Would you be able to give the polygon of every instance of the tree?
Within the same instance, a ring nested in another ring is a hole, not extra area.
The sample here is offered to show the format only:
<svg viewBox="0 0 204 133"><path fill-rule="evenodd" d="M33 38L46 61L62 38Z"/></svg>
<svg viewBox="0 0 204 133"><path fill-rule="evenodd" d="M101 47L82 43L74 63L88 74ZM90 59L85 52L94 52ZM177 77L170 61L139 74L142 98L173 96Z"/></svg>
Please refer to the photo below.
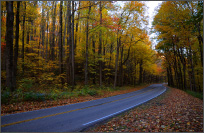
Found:
<svg viewBox="0 0 204 133"><path fill-rule="evenodd" d="M51 51L51 60L54 61L54 53L55 39L55 29L56 15L56 3L57 2L53 1L53 6L52 11L53 9L52 20L52 25L53 23L52 28L52 38Z"/></svg>
<svg viewBox="0 0 204 133"><path fill-rule="evenodd" d="M89 33L88 35L89 31L89 17L91 9L91 6L89 1L89 7L87 19L86 26L86 56L85 71L85 85L89 84L88 83L88 48L89 40L88 42L89 38Z"/></svg>
<svg viewBox="0 0 204 133"><path fill-rule="evenodd" d="M16 86L13 81L14 81L14 77L13 60L13 27L14 19L13 6L13 2L11 1L10 1L6 2L7 17L6 20L6 51L7 55L6 60L6 86L12 91L16 90L15 89L15 85Z"/></svg>
<svg viewBox="0 0 204 133"><path fill-rule="evenodd" d="M167 70L167 74L169 85L174 86L181 89L189 89L193 91L202 91L201 88L202 84L203 83L199 82L199 78L195 78L197 77L201 77L203 74L201 70L203 66L201 60L200 64L197 60L199 56L202 61L201 55L201 45L202 41L199 41L198 36L200 36L201 30L197 26L198 23L202 23L202 19L201 14L196 17L197 19L193 19L195 14L191 14L193 10L196 11L196 6L197 2L167 2L163 2L158 10L158 12L154 19L154 23L153 23L155 31L159 33L159 37L158 38L159 42L156 48L158 49L159 53L165 57L165 62L166 62L165 66ZM200 72L196 74L195 69ZM196 22L191 21L196 20Z"/></svg>
<svg viewBox="0 0 204 133"><path fill-rule="evenodd" d="M14 71L13 69L14 72L14 76L13 80L14 88L16 88L16 83L17 69L18 54L19 46L19 14L20 10L19 12L20 8L20 1L17 2L17 9L16 18L15 22L16 20L15 24L16 22L16 27L15 40L14 55L14 66L13 64L14 68L13 67Z"/></svg>
<svg viewBox="0 0 204 133"><path fill-rule="evenodd" d="M60 39L59 43L60 41L59 46L59 58L60 70L60 74L64 73L63 72L63 52L62 37L62 9L63 1L60 1ZM64 82L62 78L61 79L63 85L63 81Z"/></svg>
<svg viewBox="0 0 204 133"><path fill-rule="evenodd" d="M25 34L24 36L25 32L24 33L25 29L25 23L26 9L26 1L25 4L23 16L23 28L22 41L22 70L24 75L24 52L25 44L24 46L25 40L24 38Z"/></svg>

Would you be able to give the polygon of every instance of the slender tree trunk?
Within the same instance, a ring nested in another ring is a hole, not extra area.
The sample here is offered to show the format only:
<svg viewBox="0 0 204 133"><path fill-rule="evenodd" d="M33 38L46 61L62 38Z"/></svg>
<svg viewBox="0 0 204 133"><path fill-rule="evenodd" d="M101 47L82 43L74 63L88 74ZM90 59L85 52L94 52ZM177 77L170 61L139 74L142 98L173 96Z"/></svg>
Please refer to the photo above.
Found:
<svg viewBox="0 0 204 133"><path fill-rule="evenodd" d="M181 59L183 67L183 71L184 77L183 75L184 81L184 90L188 89L187 88L186 81L186 66L185 59L183 54L183 50L184 49L180 48L181 54Z"/></svg>
<svg viewBox="0 0 204 133"><path fill-rule="evenodd" d="M63 1L60 1L60 32L59 30L60 33L59 46L60 44L59 49L59 60L60 64L59 62L60 66L60 74L64 73L63 72L63 65L62 61L63 59L63 55L62 57L63 53L62 54L63 50L62 39L62 9ZM62 82L63 84L63 81Z"/></svg>
<svg viewBox="0 0 204 133"><path fill-rule="evenodd" d="M72 33L71 31L72 35L72 91L74 89L75 83L75 73L74 60L74 1L72 1Z"/></svg>
<svg viewBox="0 0 204 133"><path fill-rule="evenodd" d="M13 1L6 1L6 8L7 12L6 23L6 51L7 55L6 60L6 86L12 91L16 90L14 89L15 86L13 82L14 75L13 68L13 26L14 20L13 5Z"/></svg>
<svg viewBox="0 0 204 133"><path fill-rule="evenodd" d="M88 35L89 29L89 18L91 7L91 6L89 1L89 9L87 18L86 27L86 57L85 70L85 85L89 84L88 83L88 46L89 40L88 42L89 37L89 33Z"/></svg>
<svg viewBox="0 0 204 133"><path fill-rule="evenodd" d="M67 28L67 46L69 46L69 57L67 57L67 72L66 70L67 76L67 83L70 84L71 84L71 54L72 56L71 51L71 1L68 1L67 8L68 21Z"/></svg>
<svg viewBox="0 0 204 133"><path fill-rule="evenodd" d="M17 69L18 54L19 44L19 15L20 5L20 1L17 1L17 6L16 21L16 27L15 40L14 55L14 71L13 69L14 73L14 77L13 80L14 88L16 88L16 83Z"/></svg>
<svg viewBox="0 0 204 133"><path fill-rule="evenodd" d="M113 43L111 42L111 46L110 46L110 56L109 56L109 60L111 60L109 61L109 71L111 70L111 61L112 61L111 55L113 50ZM110 84L111 83L111 80L109 79L108 82ZM110 72L109 72L110 73Z"/></svg>
<svg viewBox="0 0 204 133"><path fill-rule="evenodd" d="M65 47L65 42L66 34L66 30L67 24L68 14L64 13L65 14L67 14L63 16L65 16L65 22L63 23L65 23L64 27L64 31L63 42L63 48L64 46L63 51L63 57L65 57L66 56L65 51L66 50ZM65 7L67 4L66 3L68 2L65 2Z"/></svg>
<svg viewBox="0 0 204 133"><path fill-rule="evenodd" d="M17 71L17 67L18 53L18 49L19 45L18 47L19 39L19 15L20 5L20 1L17 2L17 6L16 21L16 31L15 36L16 34L15 38L15 42L14 53L14 79L13 84L16 85L16 79ZM13 87L16 88L16 86Z"/></svg>
<svg viewBox="0 0 204 133"><path fill-rule="evenodd" d="M96 64L95 63L95 39L93 34L92 41L92 48L94 59L94 61L93 70L97 69L95 67ZM96 80L95 76L96 76L94 72L93 75L93 84L96 84Z"/></svg>
<svg viewBox="0 0 204 133"><path fill-rule="evenodd" d="M49 11L47 11L47 35L46 48L46 61L48 61L48 47L49 39L48 41L49 37L49 33L48 35L49 31L48 32L49 28Z"/></svg>
<svg viewBox="0 0 204 133"><path fill-rule="evenodd" d="M60 25L59 30L59 38L60 36L59 41L59 63L60 67L59 65L60 70L60 74L64 73L63 72L63 51L62 36L62 25L63 27L62 22L62 9L63 1L60 1L60 12L59 21ZM63 86L64 82L64 81L62 77L61 78L61 83Z"/></svg>
<svg viewBox="0 0 204 133"><path fill-rule="evenodd" d="M51 47L52 45L51 50L51 60L54 61L54 50L55 42L54 44L55 40L55 28L56 14L56 3L57 2L53 1L53 6L54 4L53 9L54 7L53 12L53 17L52 18L53 20L52 25L53 23L52 30L52 44Z"/></svg>
<svg viewBox="0 0 204 133"><path fill-rule="evenodd" d="M117 40L117 50L115 64L115 74L114 85L114 89L115 89L117 82L117 75L118 63L119 49L121 44L121 40L120 36Z"/></svg>
<svg viewBox="0 0 204 133"><path fill-rule="evenodd" d="M41 21L43 22L41 22L42 36L42 56L44 59L44 47L45 33L45 17L44 19L45 15L44 8L44 4L43 2L42 11L42 20Z"/></svg>
<svg viewBox="0 0 204 133"><path fill-rule="evenodd" d="M102 86L102 62L101 58L102 44L102 30L100 30L99 35L99 53L98 51L99 59L99 85ZM100 14L99 12L100 16L100 26L102 26L102 9L101 0L100 2Z"/></svg>
<svg viewBox="0 0 204 133"><path fill-rule="evenodd" d="M121 57L120 62L119 75L119 84L121 88L122 84L122 78L123 74L122 76L123 71L122 73L123 69L122 71L123 67L122 69L123 63L122 65L123 55L123 45L121 48Z"/></svg>
<svg viewBox="0 0 204 133"><path fill-rule="evenodd" d="M190 47L189 51L190 59L191 70L192 76L192 87L193 91L197 91L196 86L195 78L194 69L192 58L191 45L190 43L189 47Z"/></svg>
<svg viewBox="0 0 204 133"><path fill-rule="evenodd" d="M76 51L77 43L78 38L77 40L78 36L78 31L79 23L80 13L80 9L78 12L78 17L76 23L76 30L75 43L74 42L75 46L74 47ZM79 1L79 9L81 5L81 3L80 5L81 1Z"/></svg>
<svg viewBox="0 0 204 133"><path fill-rule="evenodd" d="M23 16L23 29L22 42L22 71L24 75L24 46L25 38L24 40L25 33L24 35L25 31L24 33L25 29L25 23L26 9L26 2L25 0L25 4Z"/></svg>

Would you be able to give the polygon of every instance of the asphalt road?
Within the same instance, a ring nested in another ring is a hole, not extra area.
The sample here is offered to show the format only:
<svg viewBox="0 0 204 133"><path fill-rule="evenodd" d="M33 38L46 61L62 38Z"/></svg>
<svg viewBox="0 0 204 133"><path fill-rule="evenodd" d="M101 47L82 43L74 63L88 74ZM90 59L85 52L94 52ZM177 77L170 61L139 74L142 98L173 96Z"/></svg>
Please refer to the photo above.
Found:
<svg viewBox="0 0 204 133"><path fill-rule="evenodd" d="M154 84L143 89L129 93L119 95L101 99L85 102L68 105L39 110L7 115L1 117L1 131L4 132L67 132L82 131L87 128L95 124L110 118L137 106L154 98L166 91L166 87L161 84Z"/></svg>

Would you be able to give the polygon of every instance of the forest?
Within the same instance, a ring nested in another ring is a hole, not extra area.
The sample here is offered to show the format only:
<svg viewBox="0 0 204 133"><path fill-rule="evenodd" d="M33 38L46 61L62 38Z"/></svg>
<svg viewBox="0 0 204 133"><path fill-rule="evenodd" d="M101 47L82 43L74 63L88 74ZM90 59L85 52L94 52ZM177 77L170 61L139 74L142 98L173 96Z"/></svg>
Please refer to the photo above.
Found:
<svg viewBox="0 0 204 133"><path fill-rule="evenodd" d="M157 44L154 50L146 25L148 24L148 18L146 14L146 4L142 1L126 1L123 6L117 4L113 1L13 1L1 1L1 92L6 104L9 100L11 94L20 94L16 97L20 97L22 92L42 93L51 92L55 93L62 92L68 92L70 94L75 91L81 92L84 88L89 89L89 94L94 95L97 89L114 89L125 86L134 86L143 84L160 83L168 82L168 85L174 87L184 90L189 90L201 93L203 90L203 1L165 1L160 5L154 18L151 32L157 34ZM26 93L31 97L31 93ZM25 95L21 97L25 98Z"/></svg>

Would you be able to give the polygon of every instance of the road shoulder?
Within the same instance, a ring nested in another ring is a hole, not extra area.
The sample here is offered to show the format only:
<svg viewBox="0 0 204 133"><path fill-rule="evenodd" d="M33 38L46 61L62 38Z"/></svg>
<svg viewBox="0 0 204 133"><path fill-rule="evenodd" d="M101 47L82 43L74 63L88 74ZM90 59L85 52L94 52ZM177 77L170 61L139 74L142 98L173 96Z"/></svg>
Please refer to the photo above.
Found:
<svg viewBox="0 0 204 133"><path fill-rule="evenodd" d="M129 111L118 116L113 118L105 123L99 124L92 128L86 130L86 132L142 132L146 132L144 131L151 132L203 132L203 101L190 95L183 91L175 88L168 87L167 91L161 95L156 98Z"/></svg>

